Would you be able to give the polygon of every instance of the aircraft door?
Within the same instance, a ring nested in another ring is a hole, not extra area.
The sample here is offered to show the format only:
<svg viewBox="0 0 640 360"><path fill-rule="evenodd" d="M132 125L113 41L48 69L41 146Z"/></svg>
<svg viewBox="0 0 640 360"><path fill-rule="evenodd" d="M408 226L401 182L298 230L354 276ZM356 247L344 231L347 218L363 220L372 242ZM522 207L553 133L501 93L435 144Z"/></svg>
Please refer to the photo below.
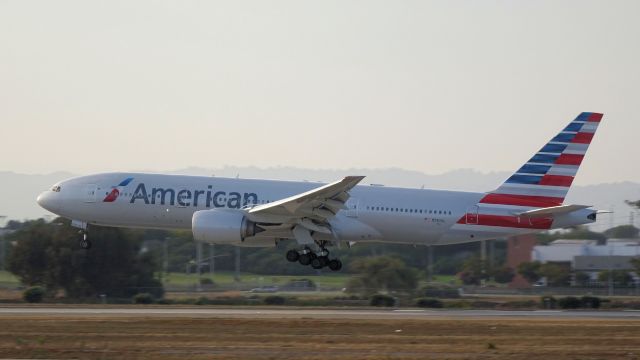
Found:
<svg viewBox="0 0 640 360"><path fill-rule="evenodd" d="M475 205L467 209L466 216L466 224L475 225L479 224L478 223L478 216L479 206Z"/></svg>
<svg viewBox="0 0 640 360"><path fill-rule="evenodd" d="M97 192L97 185L95 184L86 184L84 188L84 202L89 203L91 203L96 202Z"/></svg>

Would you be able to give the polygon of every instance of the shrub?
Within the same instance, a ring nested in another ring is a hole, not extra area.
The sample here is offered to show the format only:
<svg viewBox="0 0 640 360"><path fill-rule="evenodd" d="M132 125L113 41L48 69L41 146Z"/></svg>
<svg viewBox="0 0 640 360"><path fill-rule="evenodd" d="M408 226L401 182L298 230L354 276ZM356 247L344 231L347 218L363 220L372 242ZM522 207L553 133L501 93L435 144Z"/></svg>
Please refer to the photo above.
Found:
<svg viewBox="0 0 640 360"><path fill-rule="evenodd" d="M444 304L440 300L432 298L421 298L417 300L416 304L418 307L427 308L442 308Z"/></svg>
<svg viewBox="0 0 640 360"><path fill-rule="evenodd" d="M576 272L574 277L576 286L588 286L591 280L591 278L588 273L582 272Z"/></svg>
<svg viewBox="0 0 640 360"><path fill-rule="evenodd" d="M544 309L552 309L556 308L557 300L552 296L542 296L541 299L541 307Z"/></svg>
<svg viewBox="0 0 640 360"><path fill-rule="evenodd" d="M515 275L515 274L514 270L508 267L504 266L504 267L497 268L492 271L492 273L494 280L498 283L504 284L508 283L512 281Z"/></svg>
<svg viewBox="0 0 640 360"><path fill-rule="evenodd" d="M203 296L202 296L195 300L195 305L206 305L210 304L210 300L207 298Z"/></svg>
<svg viewBox="0 0 640 360"><path fill-rule="evenodd" d="M394 298L388 295L378 294L374 295L370 298L370 306L386 307L390 307L394 306L396 302Z"/></svg>
<svg viewBox="0 0 640 360"><path fill-rule="evenodd" d="M471 302L470 306L475 309L494 309L500 305L500 303L496 302L480 300L476 300Z"/></svg>
<svg viewBox="0 0 640 360"><path fill-rule="evenodd" d="M469 271L461 271L461 272L457 274L458 278L466 285L478 285L481 283L482 277L476 273Z"/></svg>
<svg viewBox="0 0 640 360"><path fill-rule="evenodd" d="M208 278L200 278L199 281L201 285L215 285L214 281L212 279Z"/></svg>
<svg viewBox="0 0 640 360"><path fill-rule="evenodd" d="M601 303L601 299L597 297L589 296L583 296L580 300L581 302L581 306L585 308L597 309L600 308Z"/></svg>
<svg viewBox="0 0 640 360"><path fill-rule="evenodd" d="M154 297L149 293L137 293L133 298L133 303L136 304L152 304L154 301Z"/></svg>
<svg viewBox="0 0 640 360"><path fill-rule="evenodd" d="M427 297L436 298L460 298L460 293L458 289L453 287L445 286L433 286L431 285L424 288L422 292L423 292L423 296Z"/></svg>
<svg viewBox="0 0 640 360"><path fill-rule="evenodd" d="M576 309L581 308L582 304L581 300L576 297L571 296L567 296L569 297L562 298L558 300L558 304L560 308L565 309Z"/></svg>
<svg viewBox="0 0 640 360"><path fill-rule="evenodd" d="M454 301L449 301L444 303L444 307L446 308L465 309L471 308L471 304L469 301L463 300L458 300Z"/></svg>
<svg viewBox="0 0 640 360"><path fill-rule="evenodd" d="M281 305L285 304L286 300L284 297L275 295L271 295L273 296L268 296L263 299L265 300L263 300L266 305Z"/></svg>
<svg viewBox="0 0 640 360"><path fill-rule="evenodd" d="M502 309L531 309L536 308L538 307L538 303L536 301L532 300L520 300L518 301L508 301L501 304L498 307Z"/></svg>
<svg viewBox="0 0 640 360"><path fill-rule="evenodd" d="M45 294L45 290L42 287L38 286L34 286L26 289L23 293L23 299L26 301L30 303L38 303L42 301Z"/></svg>

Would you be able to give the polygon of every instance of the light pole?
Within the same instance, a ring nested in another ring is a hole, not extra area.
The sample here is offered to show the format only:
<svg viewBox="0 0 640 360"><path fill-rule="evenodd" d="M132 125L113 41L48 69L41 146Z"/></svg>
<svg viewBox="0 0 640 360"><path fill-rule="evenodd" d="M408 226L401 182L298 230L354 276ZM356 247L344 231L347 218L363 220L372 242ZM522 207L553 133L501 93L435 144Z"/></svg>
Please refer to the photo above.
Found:
<svg viewBox="0 0 640 360"><path fill-rule="evenodd" d="M0 270L4 271L5 269L5 241L4 237L1 233L0 236L0 259L1 263L0 266ZM2 227L4 228L4 221L7 217L8 216L0 215L0 221L3 225Z"/></svg>
<svg viewBox="0 0 640 360"><path fill-rule="evenodd" d="M202 242L197 241L196 246L196 259L197 279L197 290L198 292L202 291L201 284L201 276L202 256Z"/></svg>
<svg viewBox="0 0 640 360"><path fill-rule="evenodd" d="M240 281L240 247L236 246L235 249L235 266L234 279L238 284Z"/></svg>
<svg viewBox="0 0 640 360"><path fill-rule="evenodd" d="M212 242L209 246L209 272L212 276L215 275L215 250L214 245Z"/></svg>
<svg viewBox="0 0 640 360"><path fill-rule="evenodd" d="M433 245L428 245L427 248L427 258L428 262L427 267L428 275L427 279L429 282L433 281Z"/></svg>
<svg viewBox="0 0 640 360"><path fill-rule="evenodd" d="M612 274L613 268L613 263L612 265L613 259L613 249L610 244L607 240L607 244L609 252L609 264L608 269L609 267L608 276L608 294L610 297L613 296L614 289L613 282L613 272Z"/></svg>
<svg viewBox="0 0 640 360"><path fill-rule="evenodd" d="M168 241L172 238L166 237L165 236L163 243L163 272L166 274L168 274Z"/></svg>

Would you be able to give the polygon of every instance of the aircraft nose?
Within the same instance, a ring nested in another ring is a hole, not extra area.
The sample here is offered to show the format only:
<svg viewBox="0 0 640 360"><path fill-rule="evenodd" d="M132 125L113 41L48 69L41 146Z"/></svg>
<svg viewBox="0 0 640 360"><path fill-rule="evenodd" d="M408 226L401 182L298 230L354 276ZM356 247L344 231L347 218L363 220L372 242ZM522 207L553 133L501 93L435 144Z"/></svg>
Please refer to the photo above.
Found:
<svg viewBox="0 0 640 360"><path fill-rule="evenodd" d="M52 191L45 191L38 196L36 200L39 205L43 208L49 211L54 212L58 209L58 205L57 205L53 195L54 195Z"/></svg>

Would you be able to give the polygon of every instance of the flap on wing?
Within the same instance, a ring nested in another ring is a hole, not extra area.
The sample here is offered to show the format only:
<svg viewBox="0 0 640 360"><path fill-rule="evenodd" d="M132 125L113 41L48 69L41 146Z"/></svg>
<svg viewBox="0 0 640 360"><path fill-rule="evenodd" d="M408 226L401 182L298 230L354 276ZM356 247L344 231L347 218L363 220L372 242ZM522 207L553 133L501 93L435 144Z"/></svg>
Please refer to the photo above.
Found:
<svg viewBox="0 0 640 360"><path fill-rule="evenodd" d="M360 182L365 176L348 176L339 181L325 185L315 189L280 200L266 204L255 206L248 211L249 215L257 216L264 215L269 216L292 217L314 215L324 219L333 216L334 212L326 211L316 208L321 205L334 211L344 208L344 204L349 197L348 191ZM305 214L300 213L300 210L304 210Z"/></svg>
<svg viewBox="0 0 640 360"><path fill-rule="evenodd" d="M558 215L570 213L579 210L591 207L587 205L559 205L561 206L556 206L537 209L527 211L515 214L515 215L530 218L548 217L552 217Z"/></svg>

